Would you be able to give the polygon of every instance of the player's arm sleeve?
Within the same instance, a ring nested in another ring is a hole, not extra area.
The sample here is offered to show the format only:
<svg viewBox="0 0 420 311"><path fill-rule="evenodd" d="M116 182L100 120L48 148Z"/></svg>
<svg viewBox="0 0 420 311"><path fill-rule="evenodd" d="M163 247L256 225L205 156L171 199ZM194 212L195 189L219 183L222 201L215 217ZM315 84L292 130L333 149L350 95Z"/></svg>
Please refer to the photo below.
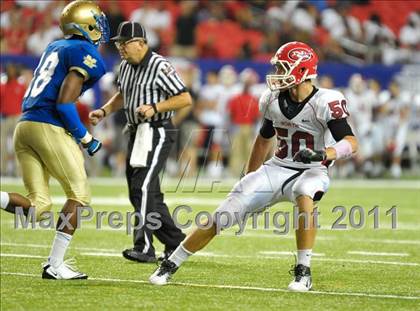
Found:
<svg viewBox="0 0 420 311"><path fill-rule="evenodd" d="M330 131L335 141L339 141L343 139L344 137L349 136L354 136L354 134L349 124L348 123L346 118L342 118L340 119L330 120L327 124Z"/></svg>
<svg viewBox="0 0 420 311"><path fill-rule="evenodd" d="M157 76L156 83L159 87L161 89L167 94L171 97L178 95L182 93L187 92L187 88L185 84L178 74L173 66L169 62L165 61L159 65L158 70Z"/></svg>
<svg viewBox="0 0 420 311"><path fill-rule="evenodd" d="M268 119L264 118L262 125L259 132L262 137L266 139L272 138L275 134L275 130L273 125L273 121L272 121Z"/></svg>
<svg viewBox="0 0 420 311"><path fill-rule="evenodd" d="M67 75L62 84L60 90L59 95L57 100L56 109L67 130L72 134L75 139L79 142L87 143L91 140L91 136L81 121L75 104L75 100L79 97L81 90L83 86L83 77L77 72L70 71Z"/></svg>
<svg viewBox="0 0 420 311"><path fill-rule="evenodd" d="M62 103L57 105L57 111L64 124L66 128L73 136L77 142L81 142L86 143L91 140L92 136L88 132L86 128L81 121L75 104L76 103L70 102L68 103Z"/></svg>

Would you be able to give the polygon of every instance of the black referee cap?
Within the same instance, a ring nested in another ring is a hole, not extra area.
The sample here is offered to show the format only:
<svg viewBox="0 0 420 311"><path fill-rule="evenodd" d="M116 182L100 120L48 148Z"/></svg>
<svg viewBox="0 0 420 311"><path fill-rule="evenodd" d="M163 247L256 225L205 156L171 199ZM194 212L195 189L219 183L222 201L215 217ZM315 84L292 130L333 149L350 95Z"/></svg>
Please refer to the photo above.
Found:
<svg viewBox="0 0 420 311"><path fill-rule="evenodd" d="M144 28L140 23L136 22L135 22L126 21L119 24L117 32L117 36L111 38L110 40L115 41L125 41L129 40L133 38L142 38L147 41L146 36L146 32Z"/></svg>

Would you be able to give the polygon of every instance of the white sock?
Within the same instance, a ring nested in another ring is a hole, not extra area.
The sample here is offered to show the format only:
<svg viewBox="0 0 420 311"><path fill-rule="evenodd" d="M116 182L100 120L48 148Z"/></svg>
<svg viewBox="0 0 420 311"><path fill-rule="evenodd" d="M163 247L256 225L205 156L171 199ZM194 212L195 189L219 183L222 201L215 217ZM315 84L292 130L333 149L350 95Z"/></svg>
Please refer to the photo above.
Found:
<svg viewBox="0 0 420 311"><path fill-rule="evenodd" d="M69 245L72 238L72 237L73 236L63 232L57 231L56 234L50 254L48 259L50 264L54 267L57 267L63 262L66 251Z"/></svg>
<svg viewBox="0 0 420 311"><path fill-rule="evenodd" d="M312 254L312 249L306 249L302 250L297 250L298 262L298 264L301 264L307 267L310 267L310 263Z"/></svg>
<svg viewBox="0 0 420 311"><path fill-rule="evenodd" d="M184 248L182 244L180 244L177 248L171 255L168 259L173 262L179 267L182 263L188 259L188 257L194 254Z"/></svg>
<svg viewBox="0 0 420 311"><path fill-rule="evenodd" d="M0 202L0 206L2 209L6 209L6 208L9 203L10 198L8 193L2 191L1 193Z"/></svg>

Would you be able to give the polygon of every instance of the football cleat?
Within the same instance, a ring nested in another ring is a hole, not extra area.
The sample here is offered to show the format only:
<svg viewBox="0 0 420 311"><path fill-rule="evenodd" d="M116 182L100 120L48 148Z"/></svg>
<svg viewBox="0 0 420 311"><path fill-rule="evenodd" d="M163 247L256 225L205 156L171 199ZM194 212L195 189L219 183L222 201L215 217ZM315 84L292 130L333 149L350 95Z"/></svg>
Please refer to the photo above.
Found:
<svg viewBox="0 0 420 311"><path fill-rule="evenodd" d="M161 255L157 258L158 262L160 262L164 260L167 260L173 252L175 250L165 250L165 251L161 253Z"/></svg>
<svg viewBox="0 0 420 311"><path fill-rule="evenodd" d="M294 267L291 271L294 275L294 279L288 286L288 290L293 291L301 292L308 291L311 289L312 285L312 281L310 268L305 266L301 264L299 264L295 266Z"/></svg>
<svg viewBox="0 0 420 311"><path fill-rule="evenodd" d="M135 249L127 249L122 252L123 257L129 260L138 262L143 263L156 263L157 261L156 257L154 256L143 253L142 252Z"/></svg>
<svg viewBox="0 0 420 311"><path fill-rule="evenodd" d="M57 267L53 267L49 262L43 263L43 269L42 278L44 279L67 280L71 280L86 279L89 277L83 273L78 271L72 264L73 263L70 259L62 263Z"/></svg>
<svg viewBox="0 0 420 311"><path fill-rule="evenodd" d="M151 275L149 279L150 283L154 284L155 285L166 285L178 268L175 263L169 260L163 260L161 264L155 272Z"/></svg>

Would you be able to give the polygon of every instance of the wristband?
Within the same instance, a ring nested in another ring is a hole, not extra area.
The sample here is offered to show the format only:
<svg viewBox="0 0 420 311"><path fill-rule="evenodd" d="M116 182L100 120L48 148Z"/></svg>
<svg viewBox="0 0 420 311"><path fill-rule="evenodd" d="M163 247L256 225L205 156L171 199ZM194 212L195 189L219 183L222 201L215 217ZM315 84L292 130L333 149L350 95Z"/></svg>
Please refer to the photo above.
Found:
<svg viewBox="0 0 420 311"><path fill-rule="evenodd" d="M93 136L88 132L86 132L86 135L80 139L81 143L84 144L88 144L93 138Z"/></svg>
<svg viewBox="0 0 420 311"><path fill-rule="evenodd" d="M104 113L103 117L106 117L107 114L105 109L104 108L100 108L100 110Z"/></svg>
<svg viewBox="0 0 420 311"><path fill-rule="evenodd" d="M158 112L157 107L155 103L152 103L151 105L153 109L155 114L159 113Z"/></svg>
<svg viewBox="0 0 420 311"><path fill-rule="evenodd" d="M351 157L352 153L352 147L349 141L345 139L343 139L330 147L333 148L334 148L336 152L336 159L345 159Z"/></svg>

